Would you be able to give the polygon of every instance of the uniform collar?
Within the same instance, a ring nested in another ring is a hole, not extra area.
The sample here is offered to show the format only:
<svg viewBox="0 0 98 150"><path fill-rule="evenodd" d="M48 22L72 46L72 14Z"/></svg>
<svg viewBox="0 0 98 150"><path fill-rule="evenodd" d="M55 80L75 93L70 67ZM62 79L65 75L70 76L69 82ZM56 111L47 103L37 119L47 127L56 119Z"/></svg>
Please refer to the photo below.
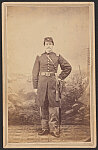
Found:
<svg viewBox="0 0 98 150"><path fill-rule="evenodd" d="M55 52L51 51L50 53L47 53L46 50L44 54L48 54L48 55Z"/></svg>

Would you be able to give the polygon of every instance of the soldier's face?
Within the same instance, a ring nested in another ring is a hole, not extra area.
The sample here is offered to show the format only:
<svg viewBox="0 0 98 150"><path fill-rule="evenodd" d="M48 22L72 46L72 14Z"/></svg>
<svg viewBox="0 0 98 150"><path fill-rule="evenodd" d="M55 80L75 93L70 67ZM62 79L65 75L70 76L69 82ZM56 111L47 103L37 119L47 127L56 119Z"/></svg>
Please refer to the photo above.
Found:
<svg viewBox="0 0 98 150"><path fill-rule="evenodd" d="M45 51L48 53L52 51L53 49L53 43L51 42L45 42Z"/></svg>

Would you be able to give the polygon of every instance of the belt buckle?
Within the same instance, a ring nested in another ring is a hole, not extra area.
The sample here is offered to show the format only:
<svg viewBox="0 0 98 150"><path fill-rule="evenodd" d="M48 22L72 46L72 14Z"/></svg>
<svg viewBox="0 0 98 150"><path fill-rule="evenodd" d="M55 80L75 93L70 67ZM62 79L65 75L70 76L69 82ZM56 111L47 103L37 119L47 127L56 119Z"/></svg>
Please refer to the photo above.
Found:
<svg viewBox="0 0 98 150"><path fill-rule="evenodd" d="M50 77L48 76L50 76L50 72L46 72L46 76Z"/></svg>

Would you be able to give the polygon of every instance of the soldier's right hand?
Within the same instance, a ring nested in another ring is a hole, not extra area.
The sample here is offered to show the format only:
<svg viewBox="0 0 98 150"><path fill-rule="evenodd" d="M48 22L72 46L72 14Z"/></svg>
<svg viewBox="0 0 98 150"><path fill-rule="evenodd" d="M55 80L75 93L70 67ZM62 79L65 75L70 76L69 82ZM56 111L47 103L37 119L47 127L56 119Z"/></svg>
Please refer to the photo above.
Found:
<svg viewBox="0 0 98 150"><path fill-rule="evenodd" d="M34 89L34 92L37 96L37 89Z"/></svg>

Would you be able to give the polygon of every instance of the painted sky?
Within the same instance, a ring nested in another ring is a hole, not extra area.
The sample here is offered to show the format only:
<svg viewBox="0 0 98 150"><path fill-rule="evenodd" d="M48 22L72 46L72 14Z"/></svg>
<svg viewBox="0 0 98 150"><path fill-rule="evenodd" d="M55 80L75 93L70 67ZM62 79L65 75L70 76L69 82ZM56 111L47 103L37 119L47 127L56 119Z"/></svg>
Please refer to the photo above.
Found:
<svg viewBox="0 0 98 150"><path fill-rule="evenodd" d="M54 47L54 51L58 54L60 53L65 59L69 61L72 66L73 70L78 68L79 64L82 70L87 68L87 48L89 48L89 11L88 7L36 7L30 6L26 7L18 6L11 6L13 7L8 7L7 12L7 51L8 70L9 74L12 73L29 73L31 74L34 62L37 55L39 55L44 52L44 50L43 41L44 37L50 36L53 37L55 45Z"/></svg>

